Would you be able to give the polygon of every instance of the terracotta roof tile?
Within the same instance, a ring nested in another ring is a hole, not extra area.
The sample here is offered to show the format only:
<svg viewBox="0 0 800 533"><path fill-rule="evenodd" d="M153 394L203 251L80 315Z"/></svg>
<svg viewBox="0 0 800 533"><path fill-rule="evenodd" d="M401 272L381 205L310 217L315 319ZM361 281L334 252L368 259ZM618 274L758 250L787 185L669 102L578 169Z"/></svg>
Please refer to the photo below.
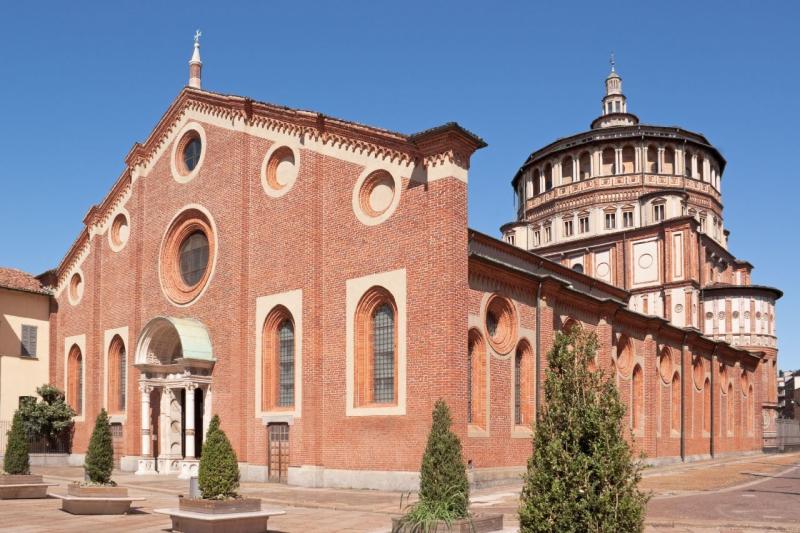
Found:
<svg viewBox="0 0 800 533"><path fill-rule="evenodd" d="M49 292L41 283L37 278L32 275L17 269L0 267L0 288L4 288L43 294L49 294Z"/></svg>

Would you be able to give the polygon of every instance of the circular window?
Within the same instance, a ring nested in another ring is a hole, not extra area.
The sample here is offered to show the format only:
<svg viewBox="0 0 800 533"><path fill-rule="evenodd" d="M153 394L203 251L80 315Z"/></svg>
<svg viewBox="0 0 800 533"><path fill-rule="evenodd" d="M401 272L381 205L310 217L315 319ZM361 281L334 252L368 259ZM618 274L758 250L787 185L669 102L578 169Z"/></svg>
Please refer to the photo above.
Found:
<svg viewBox="0 0 800 533"><path fill-rule="evenodd" d="M712 320L714 316L712 312L707 312L706 315L706 319L708 320Z"/></svg>
<svg viewBox="0 0 800 533"><path fill-rule="evenodd" d="M113 220L109 234L109 238L111 247L114 251L118 251L122 249L128 240L130 230L127 216L123 213L118 213Z"/></svg>
<svg viewBox="0 0 800 533"><path fill-rule="evenodd" d="M738 311L734 311L732 314L732 316L734 319L738 319L739 317L739 313Z"/></svg>
<svg viewBox="0 0 800 533"><path fill-rule="evenodd" d="M749 320L750 318L750 313L749 311L745 311L744 316L745 320Z"/></svg>
<svg viewBox="0 0 800 533"><path fill-rule="evenodd" d="M279 197L287 193L295 182L298 174L298 168L296 152L293 149L286 146L274 147L268 151L262 164L261 175L262 186L267 194L273 197Z"/></svg>
<svg viewBox="0 0 800 533"><path fill-rule="evenodd" d="M202 210L191 208L180 213L172 222L163 241L160 260L162 286L169 299L180 305L188 304L197 298L204 290L212 273L216 249L213 226L208 216Z"/></svg>
<svg viewBox="0 0 800 533"><path fill-rule="evenodd" d="M573 270L579 273L584 273L584 268L582 264L580 263L575 263L572 267Z"/></svg>
<svg viewBox="0 0 800 533"><path fill-rule="evenodd" d="M676 304L675 307L675 313L682 313L683 311L683 305L681 304Z"/></svg>
<svg viewBox="0 0 800 533"><path fill-rule="evenodd" d="M191 180L195 177L202 166L206 153L207 144L204 130L199 123L194 122L186 124L177 137L177 141L173 145L171 163L171 170L174 179L180 183L185 183Z"/></svg>
<svg viewBox="0 0 800 533"><path fill-rule="evenodd" d="M726 312L722 311L718 313L718 316L719 320L724 320L725 318L725 313Z"/></svg>
<svg viewBox="0 0 800 533"><path fill-rule="evenodd" d="M81 274L76 272L71 276L68 289L68 298L70 302L74 305L81 301L84 290L84 283Z"/></svg>
<svg viewBox="0 0 800 533"><path fill-rule="evenodd" d="M357 218L363 223L369 225L376 225L386 220L396 208L399 202L401 183L391 174L385 170L376 170L362 175L353 191L353 205Z"/></svg>
<svg viewBox="0 0 800 533"><path fill-rule="evenodd" d="M486 329L487 337L494 350L501 354L508 354L516 344L517 330L516 316L513 304L507 299L496 295L492 295L486 305L485 325Z"/></svg>
<svg viewBox="0 0 800 533"><path fill-rule="evenodd" d="M659 372L664 383L667 384L671 382L672 376L672 371L673 365L670 353L668 349L664 349L661 354L659 358Z"/></svg>

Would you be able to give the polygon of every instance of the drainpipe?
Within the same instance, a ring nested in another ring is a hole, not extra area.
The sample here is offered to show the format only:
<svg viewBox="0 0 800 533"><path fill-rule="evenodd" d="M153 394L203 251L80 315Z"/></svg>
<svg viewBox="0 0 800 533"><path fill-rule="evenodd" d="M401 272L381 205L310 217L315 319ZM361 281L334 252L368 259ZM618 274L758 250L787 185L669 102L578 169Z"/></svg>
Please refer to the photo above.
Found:
<svg viewBox="0 0 800 533"><path fill-rule="evenodd" d="M715 441L714 437L715 433L714 420L714 410L715 404L714 400L715 396L715 369L716 355L719 344L715 344L711 359L710 386L711 390L709 395L710 397L710 421L709 425L710 433L710 454L712 458L715 457Z"/></svg>
<svg viewBox="0 0 800 533"><path fill-rule="evenodd" d="M537 286L535 304L535 343L536 347L535 370L535 381L536 385L535 390L535 401L536 417L538 418L540 411L541 385L540 381L541 373L541 317L540 304L542 281L540 281Z"/></svg>

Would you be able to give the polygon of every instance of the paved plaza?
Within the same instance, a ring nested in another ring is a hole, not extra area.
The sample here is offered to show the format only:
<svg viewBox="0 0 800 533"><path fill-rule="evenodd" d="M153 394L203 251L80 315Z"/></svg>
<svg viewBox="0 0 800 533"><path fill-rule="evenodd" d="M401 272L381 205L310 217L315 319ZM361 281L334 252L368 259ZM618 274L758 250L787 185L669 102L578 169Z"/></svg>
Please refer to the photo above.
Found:
<svg viewBox="0 0 800 533"><path fill-rule="evenodd" d="M757 455L647 469L641 486L654 494L648 506L647 532L717 532L800 531L800 453L779 455ZM243 483L241 492L248 496L261 498L266 506L286 509L286 515L270 519L270 532L388 532L391 518L401 513L401 494L381 491L301 488L275 484ZM188 482L172 478L140 477L125 473L116 473L115 478L120 484L128 487L131 495L145 497L146 501L128 516L75 516L62 512L58 499L0 501L0 527L3 531L26 532L167 531L170 524L169 517L153 513L153 509L176 506L178 494L188 493ZM502 512L505 516L506 531L516 531L516 511L520 487L519 483L473 491L472 506L474 511ZM49 481L60 483L52 492L65 493L67 482L82 479L82 468L37 468Z"/></svg>

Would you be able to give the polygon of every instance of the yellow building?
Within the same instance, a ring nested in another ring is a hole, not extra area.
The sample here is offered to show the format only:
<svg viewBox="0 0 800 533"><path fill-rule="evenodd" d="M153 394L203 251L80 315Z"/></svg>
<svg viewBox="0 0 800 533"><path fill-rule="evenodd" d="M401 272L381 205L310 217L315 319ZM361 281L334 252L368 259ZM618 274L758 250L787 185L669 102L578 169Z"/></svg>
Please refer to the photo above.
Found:
<svg viewBox="0 0 800 533"><path fill-rule="evenodd" d="M36 387L49 382L49 352L50 336L49 321L51 309L51 300L50 293L36 277L15 269L0 268L0 444L4 444L6 437L4 430L9 428L15 411L23 397L36 396Z"/></svg>

